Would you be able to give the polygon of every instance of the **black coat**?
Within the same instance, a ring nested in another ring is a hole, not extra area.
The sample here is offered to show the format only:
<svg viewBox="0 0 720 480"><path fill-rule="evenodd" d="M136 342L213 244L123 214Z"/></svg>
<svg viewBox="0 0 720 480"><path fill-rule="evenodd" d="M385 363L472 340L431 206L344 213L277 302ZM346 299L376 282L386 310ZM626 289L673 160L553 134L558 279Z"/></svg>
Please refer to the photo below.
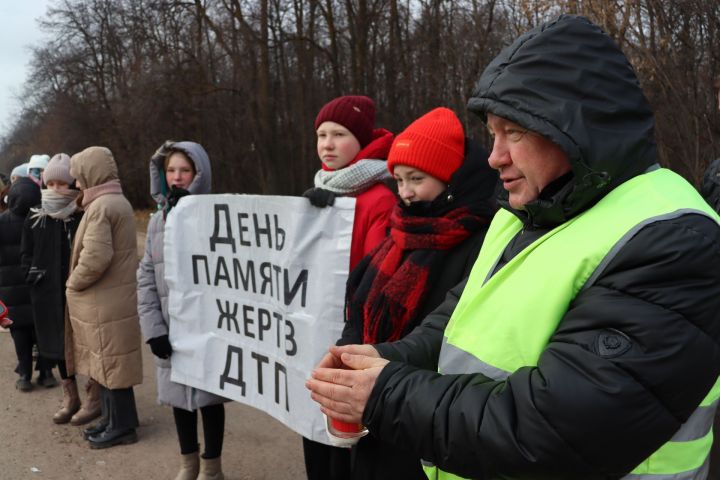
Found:
<svg viewBox="0 0 720 480"><path fill-rule="evenodd" d="M30 290L26 282L25 273L21 265L20 250L24 222L30 208L40 202L40 187L27 178L20 178L11 186L8 196L8 209L0 214L0 298L8 308L8 317L12 319L14 323L10 328L30 328L34 325L31 305Z"/></svg>
<svg viewBox="0 0 720 480"><path fill-rule="evenodd" d="M383 357L393 360L379 374L361 421L384 440L404 446L447 471L474 479L607 479L622 477L670 439L695 410L720 375L720 229L714 220L688 211L674 218L645 225L617 249L592 284L581 290L570 304L536 364L513 371L504 381L495 381L477 373L438 375L438 357L445 329L465 285L459 285L417 329L400 341L376 346ZM521 212L504 205L524 222L525 228L504 250L505 261L527 246L524 235L534 237L587 209L614 187L646 170L654 160L653 116L629 64L612 40L584 19L566 16L524 34L487 67L468 106L482 114L489 111L540 133L562 147L569 155L575 177L549 196L541 196ZM596 345L609 333L627 339L627 349L610 356ZM551 288L540 275L536 288Z"/></svg>
<svg viewBox="0 0 720 480"><path fill-rule="evenodd" d="M73 239L82 214L78 212L68 218L67 222L47 216L39 221L28 216L25 222L21 250L21 261L24 272L33 271L27 278L30 284L33 315L37 337L38 352L46 358L63 360L64 354L65 283L67 279Z"/></svg>
<svg viewBox="0 0 720 480"><path fill-rule="evenodd" d="M498 185L498 174L488 166L488 153L473 141L466 139L466 154L463 164L452 176L447 190L432 202L420 202L405 211L428 217L438 217L455 208L465 207L488 222L451 250L440 255L430 266L429 287L422 300L415 317L408 322L405 331L410 332L445 299L447 292L468 277L482 245L490 220L496 209L494 200ZM420 457L408 449L382 441L371 433L352 448L352 478L357 480L408 479L424 480L426 477L421 468ZM350 312L339 344L363 343L363 315Z"/></svg>
<svg viewBox="0 0 720 480"><path fill-rule="evenodd" d="M709 165L704 174L701 185L700 192L704 198L713 208L716 212L720 212L720 159L716 159Z"/></svg>

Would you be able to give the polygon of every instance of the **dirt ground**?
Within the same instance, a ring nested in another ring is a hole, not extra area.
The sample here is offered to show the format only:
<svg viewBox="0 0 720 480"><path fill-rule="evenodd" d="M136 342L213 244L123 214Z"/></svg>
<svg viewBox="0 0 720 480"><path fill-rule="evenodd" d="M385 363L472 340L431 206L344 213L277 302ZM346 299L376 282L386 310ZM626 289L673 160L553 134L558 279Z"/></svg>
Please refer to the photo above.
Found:
<svg viewBox="0 0 720 480"><path fill-rule="evenodd" d="M37 387L32 392L22 393L15 389L15 354L10 334L3 331L0 335L0 426L0 480L39 479L56 480L113 479L121 480L140 479L172 479L177 472L179 456L171 409L156 404L155 375L150 348L143 350L144 370L144 382L135 391L140 422L138 443L101 450L91 450L82 438L81 427L55 425L50 418L60 406L62 398L61 387L49 389ZM223 460L223 466L227 480L292 479L304 478L301 437L271 417L253 408L233 402L226 405L226 429Z"/></svg>
<svg viewBox="0 0 720 480"><path fill-rule="evenodd" d="M179 465L179 448L177 443L171 409L156 404L155 370L151 352L146 345L143 351L144 371L144 383L134 389L140 421L138 443L101 450L91 450L82 438L81 427L54 424L51 417L61 404L62 392L60 386L50 389L36 387L32 392L20 393L14 386L17 375L12 371L17 363L10 333L4 330L0 335L0 450L0 480L44 479L57 480L115 479L119 480L152 479L174 479ZM234 402L226 404L226 428L223 456L223 469L228 480L296 479L305 477L301 437L271 417L253 408ZM202 425L199 421L200 441L202 446ZM139 236L139 246L144 245L144 238Z"/></svg>

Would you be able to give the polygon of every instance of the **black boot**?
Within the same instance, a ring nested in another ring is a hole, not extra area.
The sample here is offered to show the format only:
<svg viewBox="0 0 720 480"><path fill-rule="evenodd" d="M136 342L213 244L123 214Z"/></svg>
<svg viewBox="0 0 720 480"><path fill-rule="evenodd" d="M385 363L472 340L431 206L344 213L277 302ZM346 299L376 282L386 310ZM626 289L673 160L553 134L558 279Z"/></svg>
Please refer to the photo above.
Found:
<svg viewBox="0 0 720 480"><path fill-rule="evenodd" d="M107 419L101 418L99 422L89 427L82 430L83 437L85 440L89 440L89 437L96 435L102 432L107 429L108 425Z"/></svg>
<svg viewBox="0 0 720 480"><path fill-rule="evenodd" d="M30 375L21 375L16 382L16 389L22 392L28 392L33 390L33 386L30 380Z"/></svg>
<svg viewBox="0 0 720 480"><path fill-rule="evenodd" d="M101 432L94 435L89 435L88 440L89 444L92 449L99 449L108 448L116 445L131 444L137 442L137 435L134 427L126 430L106 429Z"/></svg>
<svg viewBox="0 0 720 480"><path fill-rule="evenodd" d="M39 386L43 386L46 388L50 388L54 387L58 385L58 383L53 374L51 368L46 370L41 370L36 380L36 384Z"/></svg>

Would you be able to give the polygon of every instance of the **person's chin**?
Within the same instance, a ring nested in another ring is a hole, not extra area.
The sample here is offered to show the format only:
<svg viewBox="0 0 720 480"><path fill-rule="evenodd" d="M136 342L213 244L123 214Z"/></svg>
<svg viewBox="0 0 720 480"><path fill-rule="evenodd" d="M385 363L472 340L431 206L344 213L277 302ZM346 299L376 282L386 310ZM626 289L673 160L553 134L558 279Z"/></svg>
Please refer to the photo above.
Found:
<svg viewBox="0 0 720 480"><path fill-rule="evenodd" d="M522 199L518 197L514 197L513 194L509 194L508 202L513 209L519 210L523 209L525 205L527 202Z"/></svg>

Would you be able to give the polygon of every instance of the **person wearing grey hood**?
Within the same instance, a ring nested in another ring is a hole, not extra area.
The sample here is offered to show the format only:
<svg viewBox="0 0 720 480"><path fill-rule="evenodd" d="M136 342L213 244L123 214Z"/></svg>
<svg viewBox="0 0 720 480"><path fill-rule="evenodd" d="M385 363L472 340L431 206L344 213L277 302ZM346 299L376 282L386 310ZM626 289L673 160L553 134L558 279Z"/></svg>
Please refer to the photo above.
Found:
<svg viewBox="0 0 720 480"><path fill-rule="evenodd" d="M156 358L158 398L159 403L172 406L181 452L181 468L175 480L222 480L221 457L224 434L225 413L223 403L229 400L207 392L171 381L171 363L172 347L168 336L171 320L168 311L168 286L164 277L164 229L167 216L183 196L194 194L209 194L211 190L211 169L208 155L200 144L187 141L178 142L166 141L150 159L151 194L158 205L158 210L149 220L144 254L137 273L138 287L138 311L142 332ZM199 456L197 424L197 410L202 412L205 452Z"/></svg>

